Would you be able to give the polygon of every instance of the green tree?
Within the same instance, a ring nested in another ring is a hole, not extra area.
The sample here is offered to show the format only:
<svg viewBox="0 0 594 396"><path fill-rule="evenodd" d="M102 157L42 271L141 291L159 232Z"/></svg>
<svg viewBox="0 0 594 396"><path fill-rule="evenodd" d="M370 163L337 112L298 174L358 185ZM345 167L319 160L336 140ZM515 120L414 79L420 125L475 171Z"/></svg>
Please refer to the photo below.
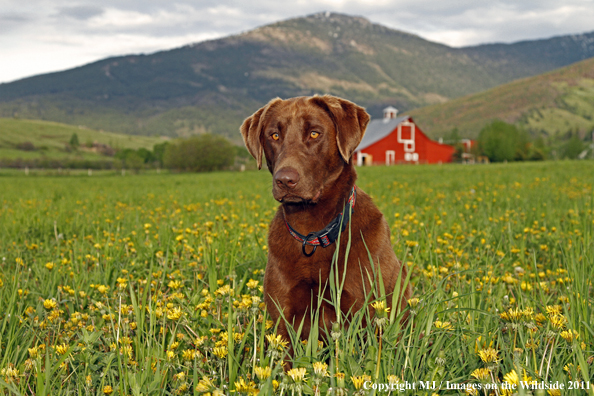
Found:
<svg viewBox="0 0 594 396"><path fill-rule="evenodd" d="M145 162L144 161L143 157L137 153L138 152L132 150L132 151L128 153L124 160L125 167L131 169L136 173L138 173L143 167Z"/></svg>
<svg viewBox="0 0 594 396"><path fill-rule="evenodd" d="M518 129L515 125L509 124L499 120L496 120L486 126L479 132L478 142L481 152L493 162L524 160L528 158L531 145L529 136L526 132Z"/></svg>
<svg viewBox="0 0 594 396"><path fill-rule="evenodd" d="M561 148L561 158L577 159L580 153L585 149L585 145L583 141L579 137L576 132L567 142L565 142Z"/></svg>
<svg viewBox="0 0 594 396"><path fill-rule="evenodd" d="M145 148L140 148L137 150L137 154L141 157L142 157L143 161L145 164L149 164L155 161L155 157L153 152Z"/></svg>
<svg viewBox="0 0 594 396"><path fill-rule="evenodd" d="M75 149L79 147L80 145L79 139L77 133L73 133L70 139L69 144L71 147Z"/></svg>
<svg viewBox="0 0 594 396"><path fill-rule="evenodd" d="M164 163L163 161L164 159L164 155L166 148L169 144L168 142L162 142L164 143L155 144L153 148L153 153L155 160L159 165L159 166L163 167Z"/></svg>
<svg viewBox="0 0 594 396"><path fill-rule="evenodd" d="M452 145L456 145L461 142L462 138L457 127L455 127L448 133L444 136L444 143Z"/></svg>
<svg viewBox="0 0 594 396"><path fill-rule="evenodd" d="M233 145L226 139L222 137L210 134L202 134L186 139L182 140L177 143L167 145L165 150L163 159L165 167L182 171L205 172L223 169L232 165L235 157L235 150Z"/></svg>

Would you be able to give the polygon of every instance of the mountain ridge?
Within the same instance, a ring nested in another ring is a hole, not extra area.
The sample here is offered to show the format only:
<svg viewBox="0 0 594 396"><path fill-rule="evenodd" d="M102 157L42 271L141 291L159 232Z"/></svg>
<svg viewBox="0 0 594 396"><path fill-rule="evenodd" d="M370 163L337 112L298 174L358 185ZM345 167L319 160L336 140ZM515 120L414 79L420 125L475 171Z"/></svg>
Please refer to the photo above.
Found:
<svg viewBox="0 0 594 396"><path fill-rule="evenodd" d="M512 80L541 73L594 55L594 32L582 35L581 41L564 36L515 44L488 44L484 46L453 48L426 40L416 35L388 28L362 18L339 14L318 13L304 17L289 19L223 38L205 41L147 55L127 55L109 58L69 70L36 76L0 85L0 115L43 119L133 134L181 136L210 131L238 140L237 127L245 117L272 98L327 93L343 96L367 107L373 116L380 116L382 108L389 104L405 111L482 91Z"/></svg>
<svg viewBox="0 0 594 396"><path fill-rule="evenodd" d="M542 74L513 81L482 92L451 100L445 103L412 110L409 113L428 135L435 138L445 136L455 127L463 137L476 138L480 130L486 123L497 119L516 124L534 135L538 135L553 139L560 138L564 135L576 133L581 137L594 130L594 57L574 64Z"/></svg>

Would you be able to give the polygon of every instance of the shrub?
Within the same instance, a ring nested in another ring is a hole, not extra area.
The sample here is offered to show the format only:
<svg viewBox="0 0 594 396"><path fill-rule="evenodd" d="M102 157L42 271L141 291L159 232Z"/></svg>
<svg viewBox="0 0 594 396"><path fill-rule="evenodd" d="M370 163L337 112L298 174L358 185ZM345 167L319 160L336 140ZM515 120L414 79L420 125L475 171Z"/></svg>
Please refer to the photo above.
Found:
<svg viewBox="0 0 594 396"><path fill-rule="evenodd" d="M573 159L577 159L579 155L586 147L582 140L575 134L566 142L565 142L561 148L561 158Z"/></svg>
<svg viewBox="0 0 594 396"><path fill-rule="evenodd" d="M205 172L224 169L232 165L235 157L235 150L233 145L226 139L222 137L210 134L201 134L166 146L163 158L164 166L170 169L182 171Z"/></svg>
<svg viewBox="0 0 594 396"><path fill-rule="evenodd" d="M480 149L484 155L488 157L490 161L495 162L511 161L528 159L531 144L527 133L518 129L515 125L509 124L499 120L496 120L484 127L479 133L478 142Z"/></svg>
<svg viewBox="0 0 594 396"><path fill-rule="evenodd" d="M16 148L23 151L34 151L35 149L35 147L33 143L29 141L25 141L27 142L23 142L16 144Z"/></svg>

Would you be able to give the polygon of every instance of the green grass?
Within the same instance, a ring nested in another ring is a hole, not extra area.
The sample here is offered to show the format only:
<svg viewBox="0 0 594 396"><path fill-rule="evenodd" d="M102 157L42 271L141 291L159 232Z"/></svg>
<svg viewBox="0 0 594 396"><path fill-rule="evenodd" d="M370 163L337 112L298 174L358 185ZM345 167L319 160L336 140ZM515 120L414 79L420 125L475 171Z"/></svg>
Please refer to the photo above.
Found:
<svg viewBox="0 0 594 396"><path fill-rule="evenodd" d="M315 334L295 347L294 372L282 373L283 341L274 337L274 324L267 321L260 288L267 257L267 226L278 204L270 196L270 175L265 172L121 176L105 173L94 176L46 177L0 172L0 286L0 394L77 394L218 394L254 394L327 394L373 394L360 386L367 380L378 384L413 385L417 388L404 394L464 394L445 388L446 381L460 385L513 382L513 371L540 381L567 386L594 381L594 321L592 280L594 276L594 162L587 161L466 166L377 167L360 169L358 186L371 194L390 224L395 253L408 266L416 299L408 305L409 321L402 324L395 309L380 322L363 311L341 318L329 343L318 343ZM340 301L341 277L337 273L329 286L333 301ZM591 390L564 390L563 394L594 395ZM420 388L427 382L442 384L441 390ZM369 295L369 302L378 303L382 295ZM494 394L482 389L478 395ZM360 326L365 317L369 326Z"/></svg>
<svg viewBox="0 0 594 396"><path fill-rule="evenodd" d="M154 137L127 135L101 131L53 122L46 121L6 118L0 118L0 158L7 159L35 159L39 158L58 159L85 159L92 160L107 159L104 155L85 149L84 144L97 142L108 145L115 149L122 149L129 148L134 149L143 148L152 149L155 144L164 142L161 138ZM69 152L65 149L74 133L77 133L81 148L74 152ZM27 142L33 143L36 151L25 151L17 149L17 144Z"/></svg>

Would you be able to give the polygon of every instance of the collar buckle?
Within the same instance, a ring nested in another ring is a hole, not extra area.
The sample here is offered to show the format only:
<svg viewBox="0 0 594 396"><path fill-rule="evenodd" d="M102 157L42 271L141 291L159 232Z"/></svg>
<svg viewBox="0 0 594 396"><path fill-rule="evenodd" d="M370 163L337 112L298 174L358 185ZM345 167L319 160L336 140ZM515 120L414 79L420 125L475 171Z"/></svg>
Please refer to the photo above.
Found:
<svg viewBox="0 0 594 396"><path fill-rule="evenodd" d="M302 253L307 257L311 257L315 252L318 246L319 245L311 242L315 240L316 238L321 244L321 239L318 238L320 237L316 237L315 232L313 232L309 234L304 238L303 237L302 249ZM313 248L311 252L307 253L306 249L306 245L308 245L308 244L314 247ZM321 245L324 247L326 246Z"/></svg>

